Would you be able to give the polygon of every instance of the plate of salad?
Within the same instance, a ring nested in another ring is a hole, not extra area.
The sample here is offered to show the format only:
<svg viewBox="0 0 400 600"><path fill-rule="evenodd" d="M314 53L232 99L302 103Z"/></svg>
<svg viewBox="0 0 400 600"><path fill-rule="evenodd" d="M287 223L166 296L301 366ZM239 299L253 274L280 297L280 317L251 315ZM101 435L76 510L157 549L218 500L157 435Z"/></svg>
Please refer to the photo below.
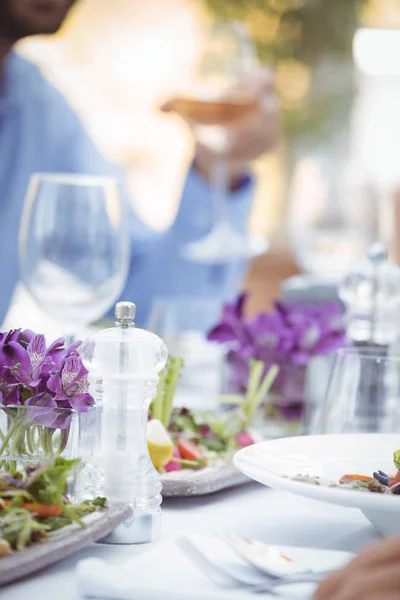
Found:
<svg viewBox="0 0 400 600"><path fill-rule="evenodd" d="M195 411L180 407L174 408L174 394L183 366L183 360L178 357L170 357L167 366L161 374L156 397L152 402L147 429L147 441L150 456L155 467L161 475L163 487L162 496L188 496L209 494L219 490L249 482L248 478L233 465L233 456L237 450L253 444L263 438L257 426L257 416L259 407L265 399L278 372L277 367L272 367L266 374L264 362L254 360L251 364L247 396L230 398L231 408L219 411Z"/></svg>
<svg viewBox="0 0 400 600"><path fill-rule="evenodd" d="M384 534L393 534L400 531L400 436L396 434L377 434L366 434L320 435L288 438L258 443L238 451L234 458L235 465L247 476L267 486L304 496L317 500L361 510L371 524Z"/></svg>
<svg viewBox="0 0 400 600"><path fill-rule="evenodd" d="M67 494L68 480L73 474L80 460L67 460L55 457L38 466L25 466L11 475L4 472L0 472L0 586L9 583L57 562L89 544L105 537L130 516L132 510L124 504L107 508L106 498L98 498L78 504L70 501Z"/></svg>

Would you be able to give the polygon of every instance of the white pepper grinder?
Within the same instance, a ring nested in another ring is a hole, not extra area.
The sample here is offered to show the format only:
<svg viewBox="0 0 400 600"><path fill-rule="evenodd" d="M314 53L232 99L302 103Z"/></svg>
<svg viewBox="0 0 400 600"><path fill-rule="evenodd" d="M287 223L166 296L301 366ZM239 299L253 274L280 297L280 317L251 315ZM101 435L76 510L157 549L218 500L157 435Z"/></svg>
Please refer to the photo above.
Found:
<svg viewBox="0 0 400 600"><path fill-rule="evenodd" d="M132 302L119 302L115 308L116 326L96 333L85 341L81 350L82 361L89 372L91 392L95 400L98 413L98 435L97 446L81 477L83 485L83 496L105 496L109 504L124 503L132 506L132 519L116 529L104 542L119 544L131 544L155 541L161 535L161 482L148 454L146 432L149 405L156 393L158 375L167 362L167 349L163 341L152 333L135 327L134 322L136 307Z"/></svg>

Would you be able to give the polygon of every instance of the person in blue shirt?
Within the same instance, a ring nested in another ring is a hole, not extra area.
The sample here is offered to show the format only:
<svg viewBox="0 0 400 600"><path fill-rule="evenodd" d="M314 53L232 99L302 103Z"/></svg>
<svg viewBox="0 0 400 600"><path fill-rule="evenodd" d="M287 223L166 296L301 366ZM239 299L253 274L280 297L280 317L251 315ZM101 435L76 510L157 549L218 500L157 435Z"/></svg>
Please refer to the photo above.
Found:
<svg viewBox="0 0 400 600"><path fill-rule="evenodd" d="M101 175L115 173L114 168L103 159L89 138L78 118L61 94L46 81L37 67L13 51L14 42L28 35L53 33L58 30L74 0L0 0L0 299L0 322L5 318L18 278L18 237L20 220L29 179L34 172L56 172L97 174ZM137 322L142 325L147 317L154 298L168 296L218 298L224 299L233 295L242 282L246 267L243 261L216 266L190 263L182 257L182 246L203 237L210 231L212 218L211 196L208 183L213 157L208 149L197 143L196 154L185 184L177 217L169 230L161 233L151 230L131 209L130 220L132 239L131 263L123 299L135 301L138 307ZM242 125L234 135L230 158L230 217L235 226L244 228L247 224L252 192L252 180L248 166L250 161L273 146L278 136L279 120L275 102L260 102L260 108L253 118ZM263 98L273 98L271 78L262 73L255 91Z"/></svg>

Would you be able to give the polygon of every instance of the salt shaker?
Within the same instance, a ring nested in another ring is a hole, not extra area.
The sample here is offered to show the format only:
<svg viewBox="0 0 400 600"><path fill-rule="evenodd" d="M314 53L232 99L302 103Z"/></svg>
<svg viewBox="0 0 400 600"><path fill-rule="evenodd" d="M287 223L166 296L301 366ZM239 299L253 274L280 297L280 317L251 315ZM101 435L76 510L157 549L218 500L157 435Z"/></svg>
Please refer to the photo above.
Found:
<svg viewBox="0 0 400 600"><path fill-rule="evenodd" d="M149 405L156 393L159 372L164 368L167 360L167 350L165 344L158 336L134 326L135 305L129 302L119 302L115 308L116 326L96 333L85 341L81 350L82 361L89 372L91 392L95 400L98 413L98 437L96 450L81 476L83 496L105 496L110 504L122 503L132 505L132 519L114 531L104 542L134 544L154 541L159 538L161 531L161 483L159 475L153 466L147 450L146 431Z"/></svg>

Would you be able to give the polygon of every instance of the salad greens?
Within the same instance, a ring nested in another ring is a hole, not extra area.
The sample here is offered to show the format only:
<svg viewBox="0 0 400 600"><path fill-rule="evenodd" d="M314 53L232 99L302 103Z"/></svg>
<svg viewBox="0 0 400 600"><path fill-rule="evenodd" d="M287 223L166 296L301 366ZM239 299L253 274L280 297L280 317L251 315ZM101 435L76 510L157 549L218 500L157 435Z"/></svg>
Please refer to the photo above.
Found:
<svg viewBox="0 0 400 600"><path fill-rule="evenodd" d="M150 420L158 420L168 432L173 446L173 453L170 462L161 467L154 462L159 471L175 471L183 468L200 469L211 463L229 459L235 450L254 443L254 439L249 432L260 406L265 400L278 373L278 367L274 365L265 373L265 363L251 358L246 396L228 396L229 403L236 405L229 410L224 410L217 414L211 411L203 412L195 412L185 408L173 408L174 393L183 367L183 358L171 356L164 370L161 372L156 396L151 405L150 412Z"/></svg>
<svg viewBox="0 0 400 600"><path fill-rule="evenodd" d="M165 471L178 470L182 468L202 468L206 465L229 460L234 452L240 448L252 444L256 441L250 431L258 409L267 396L271 386L278 373L278 367L272 366L264 376L265 365L262 361L251 360L249 381L246 396L231 398L231 402L236 404L235 408L217 414L211 411L201 412L195 412L185 408L179 408L171 410L168 430L174 444L174 453L170 463L165 466Z"/></svg>
<svg viewBox="0 0 400 600"><path fill-rule="evenodd" d="M84 528L82 517L86 514L106 506L106 498L99 498L79 504L74 504L69 501L67 495L67 481L80 461L53 457L38 467L27 466L21 471L11 476L7 474L0 474L0 557L14 550L22 550L28 545L45 540L51 532L76 522Z"/></svg>

